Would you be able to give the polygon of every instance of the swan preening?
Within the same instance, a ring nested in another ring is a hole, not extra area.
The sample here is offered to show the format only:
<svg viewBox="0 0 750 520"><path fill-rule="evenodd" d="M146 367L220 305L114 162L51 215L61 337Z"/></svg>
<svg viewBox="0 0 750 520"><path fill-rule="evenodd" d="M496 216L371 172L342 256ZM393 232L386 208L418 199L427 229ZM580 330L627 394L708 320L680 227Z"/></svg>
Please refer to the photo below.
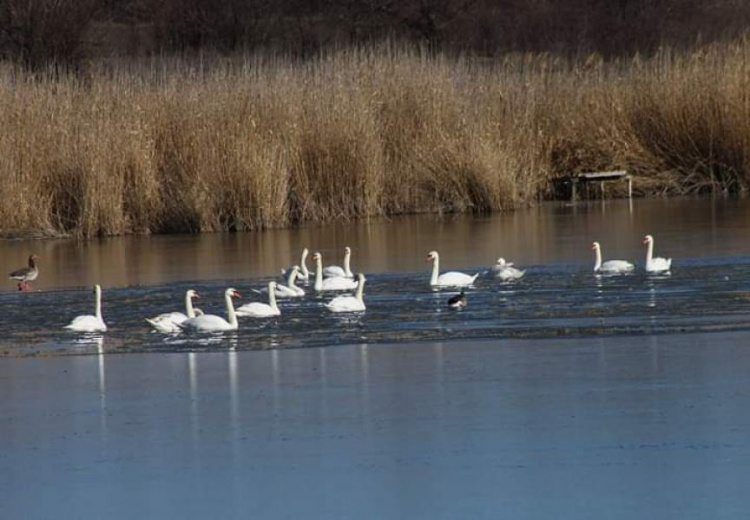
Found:
<svg viewBox="0 0 750 520"><path fill-rule="evenodd" d="M268 283L268 291L269 303L254 302L243 305L235 310L238 316L259 318L277 316L281 314L276 301L276 281L272 281Z"/></svg>
<svg viewBox="0 0 750 520"><path fill-rule="evenodd" d="M296 285L295 283L299 273L299 266L295 265L291 269L288 276L287 285L283 285L277 284L275 287L275 296L281 298L293 298L305 296L305 291Z"/></svg>
<svg viewBox="0 0 750 520"><path fill-rule="evenodd" d="M194 309L192 302L193 297L198 299L199 295L194 289L189 289L185 295L185 301L186 313L178 312L173 312L163 313L153 318L147 318L145 319L156 331L166 333L175 333L183 330L178 326L189 318L193 318L198 315L203 315L202 311Z"/></svg>
<svg viewBox="0 0 750 520"><path fill-rule="evenodd" d="M439 274L439 255L437 251L430 251L427 256L426 261L432 261L433 265L430 282L430 286L465 286L472 285L478 276L480 274L470 275L459 272L452 271Z"/></svg>
<svg viewBox="0 0 750 520"><path fill-rule="evenodd" d="M35 264L38 257L36 254L31 254L28 258L28 262L27 267L20 268L10 273L8 278L18 280L18 291L29 291L31 288L28 282L36 280L38 276L39 272L38 266Z"/></svg>
<svg viewBox="0 0 750 520"><path fill-rule="evenodd" d="M310 273L307 267L306 260L309 253L308 248L304 248L301 254L300 262L298 266L292 266L286 269L282 269L282 275L288 280L294 267L298 267L298 271L297 278L305 281L309 280Z"/></svg>
<svg viewBox="0 0 750 520"><path fill-rule="evenodd" d="M101 295L102 293L100 285L94 285L95 303L95 315L80 315L73 319L69 325L65 326L66 329L77 332L103 332L107 330L107 326L103 320L101 306Z"/></svg>
<svg viewBox="0 0 750 520"><path fill-rule="evenodd" d="M350 278L338 277L323 278L322 271L322 256L320 252L317 252L312 256L316 263L315 281L314 288L317 291L328 291L351 290L356 288L359 282Z"/></svg>
<svg viewBox="0 0 750 520"><path fill-rule="evenodd" d="M350 268L351 256L351 248L347 246L345 249L343 264L343 268L339 266L334 265L323 268L323 276L327 278L337 277L353 279L354 275Z"/></svg>
<svg viewBox="0 0 750 520"><path fill-rule="evenodd" d="M358 312L365 311L366 307L363 298L364 286L366 279L363 273L359 273L357 277L358 279L358 287L354 296L349 295L339 296L335 298L325 305L328 310L332 312Z"/></svg>
<svg viewBox="0 0 750 520"><path fill-rule="evenodd" d="M657 273L670 271L671 267L671 258L667 259L660 257L653 258L654 239L652 235L646 235L643 239L643 244L648 246L647 247L646 263L645 268L647 272Z"/></svg>
<svg viewBox="0 0 750 520"><path fill-rule="evenodd" d="M512 262L506 262L504 258L500 257L492 268L495 273L495 276L501 280L505 281L519 279L525 274L525 270L517 269Z"/></svg>
<svg viewBox="0 0 750 520"><path fill-rule="evenodd" d="M600 243L596 241L592 243L591 249L595 251L595 264L593 269L595 273L627 273L634 270L634 265L631 263L624 260L610 260L602 263L602 259L601 248Z"/></svg>
<svg viewBox="0 0 750 520"><path fill-rule="evenodd" d="M189 318L178 325L181 329L185 330L201 332L215 332L237 330L238 326L237 316L233 305L232 298L239 298L240 294L235 288L227 288L224 293L227 315L227 319L214 315L206 314L192 318Z"/></svg>

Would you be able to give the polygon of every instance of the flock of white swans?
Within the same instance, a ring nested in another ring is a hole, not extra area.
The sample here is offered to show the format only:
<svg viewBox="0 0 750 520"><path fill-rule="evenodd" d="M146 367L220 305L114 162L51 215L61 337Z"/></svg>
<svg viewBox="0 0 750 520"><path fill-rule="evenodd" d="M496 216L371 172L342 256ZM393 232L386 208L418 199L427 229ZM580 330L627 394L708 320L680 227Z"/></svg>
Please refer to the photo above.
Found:
<svg viewBox="0 0 750 520"><path fill-rule="evenodd" d="M307 248L303 250L300 263L282 271L286 284L270 281L267 287L268 303L252 302L235 308L233 298L241 297L239 291L231 287L225 290L224 295L227 317L203 313L193 306L193 299L199 296L192 288L185 293L185 312L167 312L146 320L155 331L163 333L177 333L182 331L217 332L238 330L238 317L264 318L281 315L276 298L297 298L305 296L305 290L296 284L297 280L308 282L314 277L313 289L317 292L355 290L354 294L336 296L324 305L330 312L365 312L364 287L367 278L361 273L355 275L351 269L351 249L346 246L343 266L322 266L322 253L314 252L315 272L308 271L306 262L309 252ZM432 287L462 288L461 293L447 300L450 307L460 308L468 304L463 288L473 285L480 273L472 275L456 271L440 272L439 255L437 251L430 251L425 260L433 263L429 282ZM101 302L102 292L99 284L94 286L95 302L95 314L77 316L65 328L78 333L106 332L107 326L103 318ZM595 254L594 273L621 274L634 271L634 264L624 260L613 260L603 261L600 244L593 241L592 248ZM647 234L642 241L647 247L645 270L651 273L669 273L672 260L653 256L654 238ZM18 281L18 289L24 291L29 290L28 282L35 280L39 273L36 255L30 255L28 266L10 273L9 277ZM491 270L498 279L505 281L520 279L526 273L500 257Z"/></svg>

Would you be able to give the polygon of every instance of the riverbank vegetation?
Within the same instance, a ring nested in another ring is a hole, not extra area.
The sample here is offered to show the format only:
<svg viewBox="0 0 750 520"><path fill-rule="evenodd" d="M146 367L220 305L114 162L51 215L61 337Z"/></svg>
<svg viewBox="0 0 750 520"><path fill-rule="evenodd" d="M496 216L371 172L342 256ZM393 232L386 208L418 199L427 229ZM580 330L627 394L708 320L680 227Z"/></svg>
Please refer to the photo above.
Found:
<svg viewBox="0 0 750 520"><path fill-rule="evenodd" d="M750 42L743 40L680 54L665 51L647 59L635 58L606 61L595 55L576 60L541 54L510 55L493 61L434 56L412 47L383 46L326 53L314 59L298 60L276 56L188 59L159 58L94 63L85 74L44 77L7 64L0 72L0 219L3 231L23 229L86 236L148 232L186 232L259 229L308 222L421 212L479 212L501 210L555 196L554 179L571 173L625 168L634 174L636 194L678 194L715 191L746 192L750 181Z"/></svg>

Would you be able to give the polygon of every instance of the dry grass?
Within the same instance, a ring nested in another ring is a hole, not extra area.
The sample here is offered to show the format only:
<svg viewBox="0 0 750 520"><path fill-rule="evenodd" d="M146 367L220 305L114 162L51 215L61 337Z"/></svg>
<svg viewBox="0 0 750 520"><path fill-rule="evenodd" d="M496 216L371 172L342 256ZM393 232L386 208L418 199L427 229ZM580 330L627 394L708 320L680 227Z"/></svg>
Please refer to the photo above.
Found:
<svg viewBox="0 0 750 520"><path fill-rule="evenodd" d="M664 52L653 59L606 63L594 56L576 63L545 55L512 56L490 63L426 56L413 49L346 50L304 62L267 57L204 61L159 59L146 63L93 64L87 78L38 79L7 65L0 72L0 178L0 231L23 230L88 236L148 232L186 232L257 229L298 223L416 212L481 212L507 209L551 195L551 179L573 172L625 168L636 174L636 190L644 193L745 192L750 182L750 42L740 41L681 55Z"/></svg>

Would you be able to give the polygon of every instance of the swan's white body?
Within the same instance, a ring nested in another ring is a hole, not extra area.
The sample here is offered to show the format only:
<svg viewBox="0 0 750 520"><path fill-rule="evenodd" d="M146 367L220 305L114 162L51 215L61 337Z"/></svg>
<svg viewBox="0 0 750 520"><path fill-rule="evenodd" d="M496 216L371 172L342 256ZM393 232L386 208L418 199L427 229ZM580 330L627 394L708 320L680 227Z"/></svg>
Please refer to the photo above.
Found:
<svg viewBox="0 0 750 520"><path fill-rule="evenodd" d="M200 296L195 290L191 289L186 291L185 300L186 313L176 312L163 313L153 318L146 318L146 320L156 331L164 333L174 333L182 331L179 324L190 318L194 318L197 315L192 303L192 298Z"/></svg>
<svg viewBox="0 0 750 520"><path fill-rule="evenodd" d="M306 260L309 253L308 249L304 248L302 252L298 271L297 278L301 280L309 280L310 274L306 264ZM292 266L286 269L282 269L282 275L288 279L291 274L291 272L295 266Z"/></svg>
<svg viewBox="0 0 750 520"><path fill-rule="evenodd" d="M646 235L643 240L643 243L647 245L646 265L645 268L647 272L668 272L671 268L671 259L667 259L660 257L653 258L653 254L654 240L652 235Z"/></svg>
<svg viewBox="0 0 750 520"><path fill-rule="evenodd" d="M238 326L237 317L232 300L233 297L240 297L240 293L232 288L227 288L224 294L228 320L216 315L208 314L187 319L178 325L181 329L185 330L201 332L216 332L237 330Z"/></svg>
<svg viewBox="0 0 750 520"><path fill-rule="evenodd" d="M323 276L327 278L334 277L338 277L354 279L354 275L352 271L350 266L351 260L351 247L345 247L345 252L343 264L344 264L343 268L339 266L328 266L323 269Z"/></svg>
<svg viewBox="0 0 750 520"><path fill-rule="evenodd" d="M452 271L439 274L439 255L437 251L431 251L427 256L426 261L432 261L433 265L430 282L430 286L468 286L473 284L479 274L471 275L459 272Z"/></svg>
<svg viewBox="0 0 750 520"><path fill-rule="evenodd" d="M299 271L299 266L294 265L289 275L287 285L283 285L277 284L275 288L275 295L279 298L293 298L305 296L305 291L295 284Z"/></svg>
<svg viewBox="0 0 750 520"><path fill-rule="evenodd" d="M101 308L101 287L97 284L95 287L95 315L84 315L78 316L72 320L70 324L64 327L67 329L78 332L105 332L107 327L103 320Z"/></svg>
<svg viewBox="0 0 750 520"><path fill-rule="evenodd" d="M236 310L237 316L260 318L278 316L281 314L276 301L276 281L271 281L268 285L269 304L254 302L243 305Z"/></svg>
<svg viewBox="0 0 750 520"><path fill-rule="evenodd" d="M358 275L358 287L354 296L348 295L336 297L326 304L326 308L332 312L358 312L365 311L366 307L363 298L364 285L366 280L364 274L360 273Z"/></svg>
<svg viewBox="0 0 750 520"><path fill-rule="evenodd" d="M323 279L322 272L322 255L318 252L313 254L313 258L316 262L316 268L314 289L317 291L328 291L351 290L357 288L358 282L355 280L349 278L339 277L334 277Z"/></svg>
<svg viewBox="0 0 750 520"><path fill-rule="evenodd" d="M503 281L519 279L525 274L525 270L521 270L514 267L512 262L506 262L504 258L500 257L495 265L491 268L495 272L495 276Z"/></svg>
<svg viewBox="0 0 750 520"><path fill-rule="evenodd" d="M597 242L593 242L591 247L595 252L595 259L594 272L609 273L613 274L616 273L627 273L634 270L634 266L632 263L622 260L610 260L602 263L602 257L600 244Z"/></svg>

